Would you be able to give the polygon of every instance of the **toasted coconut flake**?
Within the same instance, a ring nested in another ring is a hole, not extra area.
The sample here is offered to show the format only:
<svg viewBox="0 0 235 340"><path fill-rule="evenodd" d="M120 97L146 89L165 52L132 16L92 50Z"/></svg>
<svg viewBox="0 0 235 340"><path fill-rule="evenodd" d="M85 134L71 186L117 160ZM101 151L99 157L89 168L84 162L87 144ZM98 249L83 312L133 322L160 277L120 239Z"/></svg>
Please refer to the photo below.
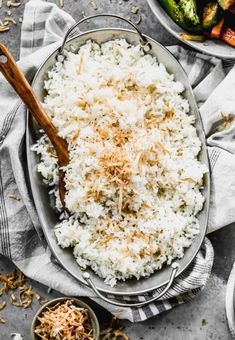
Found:
<svg viewBox="0 0 235 340"><path fill-rule="evenodd" d="M139 7L135 6L134 5L131 9L131 11L133 14L137 14L139 11Z"/></svg>
<svg viewBox="0 0 235 340"><path fill-rule="evenodd" d="M71 140L72 144L75 144L76 141L79 136L80 132L80 129L78 129L73 136Z"/></svg>
<svg viewBox="0 0 235 340"><path fill-rule="evenodd" d="M193 183L194 182L192 178L184 178L183 181L186 182Z"/></svg>
<svg viewBox="0 0 235 340"><path fill-rule="evenodd" d="M24 304L20 302L17 302L13 301L12 304L13 306L23 308L24 306Z"/></svg>
<svg viewBox="0 0 235 340"><path fill-rule="evenodd" d="M84 60L84 56L85 55L81 54L80 61L79 60L79 65L76 71L77 75L80 75L82 71Z"/></svg>
<svg viewBox="0 0 235 340"><path fill-rule="evenodd" d="M0 32L4 32L9 30L9 27L4 26L0 26Z"/></svg>
<svg viewBox="0 0 235 340"><path fill-rule="evenodd" d="M39 294L31 288L33 287L31 286L27 286L26 283L28 280L23 274L23 273L18 270L14 270L13 272L6 275L0 275L0 280L3 284L3 286L0 290L0 295L7 293L9 294L11 300L11 304L15 306L16 307L27 308L32 304L34 296L40 303L41 298Z"/></svg>
<svg viewBox="0 0 235 340"><path fill-rule="evenodd" d="M215 129L215 132L220 132L230 128L235 119L235 117L232 115L226 114L222 112L221 111L221 115L223 119L223 120L219 126Z"/></svg>
<svg viewBox="0 0 235 340"><path fill-rule="evenodd" d="M109 241L114 239L116 237L113 235L108 235L104 237L98 244L99 246L103 246L109 242Z"/></svg>
<svg viewBox="0 0 235 340"><path fill-rule="evenodd" d="M135 23L138 25L140 24L142 20L142 16L140 14L139 16Z"/></svg>
<svg viewBox="0 0 235 340"><path fill-rule="evenodd" d="M25 283L27 279L24 276L20 271L16 270L13 271L13 272L6 275L0 275L0 283L1 281L4 285L2 288L1 292L3 293L8 291L10 289L15 289L19 287Z"/></svg>
<svg viewBox="0 0 235 340"><path fill-rule="evenodd" d="M116 327L117 327L116 323L118 319L114 317L113 317L110 323L106 328L101 331L100 335L101 340L119 340L117 339L129 340L129 337L124 333L120 327L117 330Z"/></svg>
<svg viewBox="0 0 235 340"><path fill-rule="evenodd" d="M40 299L39 302L42 306L43 305L48 302L48 299Z"/></svg>
<svg viewBox="0 0 235 340"><path fill-rule="evenodd" d="M98 7L95 1L91 1L90 3L93 9L96 10L98 9Z"/></svg>
<svg viewBox="0 0 235 340"><path fill-rule="evenodd" d="M14 200L18 201L22 200L20 198L15 195L9 195L8 197Z"/></svg>
<svg viewBox="0 0 235 340"><path fill-rule="evenodd" d="M131 163L127 158L127 156L124 149L118 148L114 148L114 149L107 153L103 155L100 159L100 164L102 168L102 174L110 180L110 182L114 182L120 185L120 184L123 185L127 183L129 179L132 174Z"/></svg>
<svg viewBox="0 0 235 340"><path fill-rule="evenodd" d="M166 149L165 145L160 142L157 142L156 144L158 148L163 154L167 154L168 152L167 147Z"/></svg>
<svg viewBox="0 0 235 340"><path fill-rule="evenodd" d="M116 146L121 147L127 143L127 141L129 141L132 136L132 131L130 130L125 130L125 131L120 129L116 129L113 136L113 140Z"/></svg>
<svg viewBox="0 0 235 340"><path fill-rule="evenodd" d="M10 7L18 7L22 4L19 2L13 2L10 0L8 1L7 2L7 6Z"/></svg>
<svg viewBox="0 0 235 340"><path fill-rule="evenodd" d="M0 324L5 324L6 321L1 317L0 318Z"/></svg>
<svg viewBox="0 0 235 340"><path fill-rule="evenodd" d="M0 311L3 310L6 306L6 302L4 300L0 305Z"/></svg>
<svg viewBox="0 0 235 340"><path fill-rule="evenodd" d="M9 294L11 298L11 301L12 303L16 301L16 298L13 292L11 291L10 290Z"/></svg>
<svg viewBox="0 0 235 340"><path fill-rule="evenodd" d="M121 215L122 210L123 196L123 186L121 185L119 189L119 196L118 207L119 215Z"/></svg>
<svg viewBox="0 0 235 340"><path fill-rule="evenodd" d="M5 17L4 19L4 23L10 23L8 22L15 24L15 26L17 22L16 21L16 20L10 17Z"/></svg>
<svg viewBox="0 0 235 340"><path fill-rule="evenodd" d="M97 127L96 129L98 133L101 138L102 139L106 140L109 136L109 132L107 130L100 128L102 127Z"/></svg>
<svg viewBox="0 0 235 340"><path fill-rule="evenodd" d="M47 291L48 294L50 294L52 290L52 288L50 286Z"/></svg>

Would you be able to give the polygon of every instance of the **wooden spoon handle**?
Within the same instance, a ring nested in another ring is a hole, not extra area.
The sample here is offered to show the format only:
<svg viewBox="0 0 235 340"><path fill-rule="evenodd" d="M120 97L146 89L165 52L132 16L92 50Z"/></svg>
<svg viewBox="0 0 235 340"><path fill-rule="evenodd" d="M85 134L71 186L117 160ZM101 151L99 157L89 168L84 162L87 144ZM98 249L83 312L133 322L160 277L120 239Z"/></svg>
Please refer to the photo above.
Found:
<svg viewBox="0 0 235 340"><path fill-rule="evenodd" d="M51 121L49 117L44 110L41 104L37 98L32 88L19 68L10 52L4 45L0 43L0 69L4 76L7 80L12 86L29 109L37 121L40 126L45 132L49 138L53 145L57 153L59 161L60 166L67 165L69 161L68 153L68 149L66 141L59 136L56 128Z"/></svg>

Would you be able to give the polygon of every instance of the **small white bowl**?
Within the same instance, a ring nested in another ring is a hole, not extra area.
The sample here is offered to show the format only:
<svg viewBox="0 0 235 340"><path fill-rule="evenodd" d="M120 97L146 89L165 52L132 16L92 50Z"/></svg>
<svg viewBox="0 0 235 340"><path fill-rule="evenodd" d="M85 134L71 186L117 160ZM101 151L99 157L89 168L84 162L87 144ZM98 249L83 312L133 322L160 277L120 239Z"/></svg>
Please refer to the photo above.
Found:
<svg viewBox="0 0 235 340"><path fill-rule="evenodd" d="M193 48L201 52L221 58L226 59L231 59L235 60L235 48L228 45L222 41L218 39L208 39L204 42L200 42L188 41L181 38L179 34L185 33L189 33L176 24L162 7L158 0L147 0L150 7L156 17L161 24L165 27L167 31L179 40Z"/></svg>

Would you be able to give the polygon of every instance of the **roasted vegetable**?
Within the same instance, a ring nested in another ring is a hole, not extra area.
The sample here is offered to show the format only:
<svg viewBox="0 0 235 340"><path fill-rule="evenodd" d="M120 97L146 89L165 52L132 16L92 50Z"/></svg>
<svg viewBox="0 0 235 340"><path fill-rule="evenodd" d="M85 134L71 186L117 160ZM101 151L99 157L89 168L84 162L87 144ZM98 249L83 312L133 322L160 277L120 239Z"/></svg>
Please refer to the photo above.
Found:
<svg viewBox="0 0 235 340"><path fill-rule="evenodd" d="M224 18L221 18L219 22L214 26L212 27L211 32L211 38L218 38L216 39L220 38L220 36L224 23Z"/></svg>
<svg viewBox="0 0 235 340"><path fill-rule="evenodd" d="M179 3L179 7L183 13L184 15L185 20L189 25L194 27L200 24L200 20L197 14L197 6L195 0L180 0Z"/></svg>
<svg viewBox="0 0 235 340"><path fill-rule="evenodd" d="M205 41L205 37L203 35L199 35L185 34L180 34L180 37L184 40L192 41L201 42Z"/></svg>
<svg viewBox="0 0 235 340"><path fill-rule="evenodd" d="M167 12L175 22L181 26L185 24L185 23L184 19L183 14L180 10L178 6L178 5L175 0L159 0L162 6Z"/></svg>
<svg viewBox="0 0 235 340"><path fill-rule="evenodd" d="M207 31L203 32L204 36L209 37L207 38L219 39L224 25L224 18L221 18L219 22L211 28L211 31Z"/></svg>
<svg viewBox="0 0 235 340"><path fill-rule="evenodd" d="M199 25L200 21L195 11L196 9L196 4L194 0L179 0L181 1L177 2L174 0L159 0L162 6L176 23L180 26L186 30L190 32L197 32L201 30L201 26Z"/></svg>
<svg viewBox="0 0 235 340"><path fill-rule="evenodd" d="M219 5L220 5L223 10L227 10L235 4L235 0L218 0Z"/></svg>
<svg viewBox="0 0 235 340"><path fill-rule="evenodd" d="M218 22L220 12L220 8L217 2L215 1L210 1L206 3L203 9L203 14L202 25L203 29L208 30L214 25Z"/></svg>
<svg viewBox="0 0 235 340"><path fill-rule="evenodd" d="M234 31L230 28L224 28L222 32L220 37L221 37L222 40L228 44L234 47L235 47L235 31Z"/></svg>
<svg viewBox="0 0 235 340"><path fill-rule="evenodd" d="M231 46L235 47L235 0L159 0L162 6L176 23L188 32L190 34L181 34L180 37L185 40L196 41L204 41L205 37L216 39L220 39Z"/></svg>

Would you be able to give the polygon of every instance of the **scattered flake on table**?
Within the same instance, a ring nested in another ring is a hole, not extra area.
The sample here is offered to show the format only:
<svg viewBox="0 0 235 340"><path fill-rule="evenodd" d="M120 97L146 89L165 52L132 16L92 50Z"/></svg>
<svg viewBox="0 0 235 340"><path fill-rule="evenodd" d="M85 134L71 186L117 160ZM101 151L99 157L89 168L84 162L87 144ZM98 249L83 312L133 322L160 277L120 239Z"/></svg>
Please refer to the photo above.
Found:
<svg viewBox="0 0 235 340"><path fill-rule="evenodd" d="M29 287L26 282L30 280L23 275L23 273L18 270L14 270L13 272L6 275L1 274L0 276L0 280L3 284L3 285L0 289L0 295L3 295L5 293L9 295L11 300L11 304L16 307L28 308L32 303L34 298L35 298L40 302L42 299L40 295L35 291L33 290L31 284Z"/></svg>
<svg viewBox="0 0 235 340"><path fill-rule="evenodd" d="M15 26L17 22L16 21L16 20L10 17L5 17L4 20L4 24L7 23L5 24L12 23L13 23ZM15 195L11 195L8 197L19 201L21 199L19 198Z"/></svg>
<svg viewBox="0 0 235 340"><path fill-rule="evenodd" d="M18 7L22 4L19 2L13 2L10 0L8 1L7 2L7 6L10 7Z"/></svg>
<svg viewBox="0 0 235 340"><path fill-rule="evenodd" d="M7 18L7 16L4 20L4 23L12 22L12 23L16 24L16 21L14 19L10 20L12 18ZM8 197L15 200L20 201L20 198L15 195L9 195Z"/></svg>
<svg viewBox="0 0 235 340"><path fill-rule="evenodd" d="M91 1L90 3L93 9L96 10L98 9L98 7L95 1Z"/></svg>
<svg viewBox="0 0 235 340"><path fill-rule="evenodd" d="M135 22L138 26L140 24L142 20L142 16L140 14L136 22Z"/></svg>
<svg viewBox="0 0 235 340"><path fill-rule="evenodd" d="M5 320L1 317L0 318L0 324L5 324Z"/></svg>
<svg viewBox="0 0 235 340"><path fill-rule="evenodd" d="M139 7L135 6L134 5L131 9L131 11L133 14L137 14L139 11Z"/></svg>
<svg viewBox="0 0 235 340"><path fill-rule="evenodd" d="M43 305L48 302L48 299L40 299L39 303L42 305Z"/></svg>
<svg viewBox="0 0 235 340"><path fill-rule="evenodd" d="M6 307L6 303L4 300L1 304L0 302L0 311L1 311Z"/></svg>
<svg viewBox="0 0 235 340"><path fill-rule="evenodd" d="M123 332L122 328L120 328L118 324L119 322L119 320L115 317L113 317L109 324L105 329L101 330L100 336L101 334L101 340L116 339L120 338L124 340L129 340L129 337Z"/></svg>
<svg viewBox="0 0 235 340"><path fill-rule="evenodd" d="M86 18L87 17L84 11L81 12L82 18ZM86 23L89 23L90 21L91 20L86 20Z"/></svg>
<svg viewBox="0 0 235 340"><path fill-rule="evenodd" d="M10 30L9 29L9 27L2 25L4 26L0 26L0 33L3 32Z"/></svg>
<svg viewBox="0 0 235 340"><path fill-rule="evenodd" d="M16 302L16 298L13 292L11 290L9 293L11 299L11 303Z"/></svg>
<svg viewBox="0 0 235 340"><path fill-rule="evenodd" d="M234 122L235 121L235 117L234 116L230 114L226 114L222 112L220 113L222 118L222 119L219 123L219 125L215 128L214 132L219 132L229 129Z"/></svg>

